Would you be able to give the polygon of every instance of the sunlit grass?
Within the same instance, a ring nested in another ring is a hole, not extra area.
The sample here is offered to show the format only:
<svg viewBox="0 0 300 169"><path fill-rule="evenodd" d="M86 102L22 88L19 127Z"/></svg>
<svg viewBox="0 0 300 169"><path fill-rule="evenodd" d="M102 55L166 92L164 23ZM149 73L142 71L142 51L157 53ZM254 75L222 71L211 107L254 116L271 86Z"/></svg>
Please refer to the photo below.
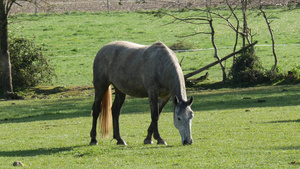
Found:
<svg viewBox="0 0 300 169"><path fill-rule="evenodd" d="M112 136L107 139L103 139L98 136L99 146L89 146L91 123L90 110L93 101L92 97L80 97L53 99L38 99L2 102L0 106L1 111L0 124L0 168L11 168L14 161L20 161L24 163L26 168L145 168L183 168L187 167L195 168L299 168L300 139L299 116L299 100L300 90L298 85L293 86L283 86L259 87L240 89L222 89L188 93L196 98L192 107L195 112L192 129L194 142L192 146L181 146L180 136L173 124L171 102L167 105L159 120L159 127L161 135L167 142L169 146L143 145L143 139L145 138L150 121L149 105L147 99L136 99L129 97L125 102L120 120L121 135L129 146L117 146L115 140L111 140ZM262 98L266 102L257 102Z"/></svg>
<svg viewBox="0 0 300 169"><path fill-rule="evenodd" d="M23 36L27 38L35 38L34 41L45 49L44 54L50 59L51 63L56 69L57 79L53 79L53 85L72 85L79 86L86 85L91 85L92 80L92 65L95 55L102 46L112 41L123 40L149 45L157 41L161 41L170 46L178 42L182 42L188 44L190 48L203 50L193 52L177 53L179 60L185 56L182 65L185 74L215 61L214 55L210 39L210 35L205 34L184 38L180 38L175 36L192 34L196 32L208 32L210 28L206 25L199 25L187 24L179 21L172 24L167 24L173 21L173 17L165 16L160 18L145 14L130 12L94 13L88 13L72 12L74 13L56 14L40 14L36 17L32 15L15 15L10 18L11 23L9 26L10 31L17 36ZM299 63L295 62L300 59L299 52L299 30L300 24L297 19L300 17L299 9L292 10L276 9L266 10L272 22L272 29L274 33L276 44L286 44L286 46L276 46L279 67L286 72ZM274 64L274 60L271 46L263 46L272 44L269 33L263 17L258 15L258 10L249 10L248 23L253 35L253 40L259 42L256 48L256 52L266 69L270 69ZM221 58L232 52L232 48L234 43L235 34L222 20L214 18L216 34L216 45L220 48L219 53ZM222 80L221 68L217 65L209 69L210 77L213 81L218 81ZM179 17L194 16L202 15L198 12L187 12L177 13L171 13ZM228 72L232 63L232 59L228 59L225 64ZM225 10L217 11L225 15L230 14ZM239 10L238 15L242 15ZM234 23L234 19L230 20Z"/></svg>
<svg viewBox="0 0 300 169"><path fill-rule="evenodd" d="M104 44L116 40L126 40L144 44L150 44L160 40L170 45L183 40L194 48L210 48L209 36L205 35L182 39L174 37L175 35L193 33L205 27L188 25L182 23L166 24L173 20L169 17L157 18L146 14L119 12L109 14L97 13L41 14L36 17L29 15L19 15L11 17L10 29L16 36L35 37L35 42L44 47L46 55L56 69L57 79L53 79L53 87L39 87L21 91L25 96L26 100L9 101L1 101L0 108L0 168L12 168L13 161L21 161L28 168L162 168L299 168L300 160L299 128L300 120L300 89L299 85L287 86L270 86L246 88L210 90L189 90L189 94L195 97L192 107L195 113L192 128L194 143L190 146L181 146L180 136L173 124L172 104L168 103L160 117L159 126L161 136L168 142L167 146L155 145L143 145L143 141L147 133L147 129L150 123L150 108L147 99L140 99L128 97L124 104L120 120L121 135L129 146L117 146L111 135L108 139L103 139L98 136L99 146L89 146L90 138L89 134L92 120L90 114L93 101L92 78L92 64L95 54ZM297 64L299 57L298 47L299 41L299 10L287 11L280 9L267 11L273 14L274 33L278 44L288 44L288 46L276 46L280 67L286 71ZM179 59L185 57L182 66L184 74L215 61L212 50L201 50L196 52L176 53ZM249 22L254 31L259 32L253 40L260 40L259 44L270 44L267 31L263 29L264 25L262 18L257 17ZM232 46L231 37L228 29L221 30L225 25L217 24L216 29L221 31L216 35L218 47ZM273 58L268 47L259 46L257 52L266 68L270 68L273 64ZM210 81L220 81L222 75L219 67L215 66L208 70L210 74ZM219 51L221 58L232 51L231 49L222 49ZM184 17L196 13L186 12L174 14ZM226 69L230 68L232 60L227 60ZM89 86L85 88L78 88L73 86Z"/></svg>

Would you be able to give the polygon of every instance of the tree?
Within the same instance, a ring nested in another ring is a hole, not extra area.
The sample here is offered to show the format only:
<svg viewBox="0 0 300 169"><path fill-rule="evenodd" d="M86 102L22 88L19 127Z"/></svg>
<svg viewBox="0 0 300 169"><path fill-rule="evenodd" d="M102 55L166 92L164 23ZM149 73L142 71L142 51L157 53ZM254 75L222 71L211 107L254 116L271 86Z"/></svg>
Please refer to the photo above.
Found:
<svg viewBox="0 0 300 169"><path fill-rule="evenodd" d="M8 13L12 6L14 2L6 0L0 0L0 40L1 48L0 53L1 57L2 73L3 92L13 92L12 80L11 71L10 56L8 48L8 30L7 26L8 22Z"/></svg>
<svg viewBox="0 0 300 169"><path fill-rule="evenodd" d="M12 92L13 92L12 77L11 64L10 60L10 56L8 42L8 15L11 8L14 4L21 5L17 3L17 0L0 0L0 52L2 71L2 81L3 93ZM24 1L28 1L30 2L32 0L22 0Z"/></svg>
<svg viewBox="0 0 300 169"><path fill-rule="evenodd" d="M247 19L247 11L252 0L236 0L236 2L240 2L234 7L230 4L229 0L224 1L229 9L230 11L229 15L225 16L217 12L213 11L211 5L213 0L206 0L206 9L200 8L191 8L187 6L185 8L188 10L196 11L200 11L202 13L198 17L196 16L181 18L177 17L172 14L165 13L175 19L170 23L174 23L176 21L181 21L190 24L201 25L205 24L210 26L210 32L199 32L183 36L176 36L179 37L183 37L194 36L200 34L211 34L211 41L214 48L214 57L219 61L217 61L220 65L222 69L223 75L223 81L227 81L226 76L225 68L222 63L222 61L230 57L226 57L221 60L218 55L218 49L215 43L215 31L213 25L213 19L218 18L222 19L226 21L228 26L235 32L235 43L233 48L233 52L227 56L233 56L233 63L235 63L235 57L237 46L239 42L239 38L242 37L242 44L243 50L239 53L245 53L244 50L251 51L250 53L254 55L256 50L253 47L254 43L252 43L253 37L251 30L248 26ZM270 25L270 24L261 6L260 8L261 13L263 14L269 29L271 35L273 47L273 52L275 60L275 64L273 70L276 70L277 63L277 59L274 47L274 39ZM206 69L216 64L214 62L202 68L190 73L185 75L185 79L190 77L201 72ZM242 19L239 19L236 9L241 9L242 13ZM233 18L235 21L233 22L229 21ZM202 14L205 12L206 16ZM251 48L249 50L246 48ZM236 25L233 24L236 22ZM239 24L242 23L242 25Z"/></svg>

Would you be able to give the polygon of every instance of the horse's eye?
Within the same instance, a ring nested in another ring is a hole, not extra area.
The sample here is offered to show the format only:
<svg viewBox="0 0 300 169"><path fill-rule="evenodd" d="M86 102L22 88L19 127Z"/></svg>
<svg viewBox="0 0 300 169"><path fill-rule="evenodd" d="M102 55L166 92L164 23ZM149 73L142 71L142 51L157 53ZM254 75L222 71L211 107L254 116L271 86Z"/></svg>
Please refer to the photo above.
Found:
<svg viewBox="0 0 300 169"><path fill-rule="evenodd" d="M181 121L181 118L178 117L178 119L177 117L178 121Z"/></svg>

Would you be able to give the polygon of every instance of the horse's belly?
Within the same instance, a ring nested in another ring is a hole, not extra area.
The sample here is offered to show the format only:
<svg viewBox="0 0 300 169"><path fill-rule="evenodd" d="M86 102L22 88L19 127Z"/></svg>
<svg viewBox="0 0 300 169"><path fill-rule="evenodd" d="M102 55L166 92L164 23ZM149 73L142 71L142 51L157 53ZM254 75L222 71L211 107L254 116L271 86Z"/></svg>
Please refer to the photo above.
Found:
<svg viewBox="0 0 300 169"><path fill-rule="evenodd" d="M122 83L123 82L116 84L117 83L113 83L113 84L118 90L127 95L133 96L136 97L148 97L148 93L147 89L143 86L141 85L131 84L127 81Z"/></svg>

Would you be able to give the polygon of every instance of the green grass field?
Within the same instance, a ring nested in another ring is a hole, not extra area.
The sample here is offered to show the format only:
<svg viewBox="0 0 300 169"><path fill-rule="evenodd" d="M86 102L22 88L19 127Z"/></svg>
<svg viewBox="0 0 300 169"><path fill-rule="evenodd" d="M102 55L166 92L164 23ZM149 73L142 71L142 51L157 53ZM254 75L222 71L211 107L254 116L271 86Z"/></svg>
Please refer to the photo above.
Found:
<svg viewBox="0 0 300 169"><path fill-rule="evenodd" d="M9 28L15 35L31 38L45 49L45 54L56 69L57 78L53 80L53 84L44 84L38 88L27 89L19 92L25 96L25 100L11 101L0 101L0 168L13 168L13 161L21 161L28 168L171 168L300 168L300 118L299 114L300 106L300 85L265 86L244 88L226 88L201 90L197 88L188 90L188 95L196 97L192 106L195 114L192 127L192 132L194 143L189 146L182 146L179 133L173 124L172 103L167 104L159 120L159 127L162 138L167 142L167 146L155 145L143 145L143 141L146 136L151 117L148 100L128 97L125 102L120 120L121 135L129 146L117 146L111 135L108 139L103 139L98 136L99 146L89 146L92 117L90 115L93 98L92 81L92 65L95 54L106 43L117 40L125 40L145 44L150 44L160 40L170 45L183 40L193 48L211 48L208 35L203 35L182 39L174 36L207 29L201 26L187 25L182 23L166 24L173 20L168 17L159 18L139 13L114 12L110 14L100 13L40 14L36 17L27 14L11 16ZM266 10L272 15L274 32L277 44L287 44L276 48L280 67L286 71L299 64L299 44L300 24L298 20L300 13L299 9L291 11L280 9ZM195 52L177 53L178 59L185 57L182 66L185 73L192 71L214 61L212 50L201 50ZM271 44L262 17L256 17L248 23L257 34L253 39L259 41L259 45ZM232 47L230 30L220 23L215 26L219 32L216 37L218 47ZM259 46L256 50L266 68L272 67L273 61L270 47ZM217 82L221 80L222 76L219 66L216 66L208 70L210 74L210 81ZM231 52L231 49L219 49L221 57ZM174 13L183 17L197 14L192 12ZM232 60L226 61L226 67L230 68ZM255 11L250 11L251 15L255 16Z"/></svg>
<svg viewBox="0 0 300 169"><path fill-rule="evenodd" d="M90 109L94 98L85 96L80 97L49 99L37 99L2 102L0 106L1 111L0 126L0 168L12 168L13 161L20 161L24 163L26 168L146 168L194 168L299 168L300 162L300 134L299 99L300 93L299 86L281 86L259 87L240 89L229 89L211 90L199 92L188 92L196 98L192 107L195 112L192 129L194 142L191 146L182 146L179 133L173 125L171 102L167 105L159 120L159 126L162 137L167 141L168 146L148 145L142 145L150 119L149 106L146 99L134 99L129 97L125 102L120 120L121 133L128 146L117 146L115 140L111 141L111 137L107 139L99 138L99 146L89 146L91 124ZM262 99L266 102L257 102Z"/></svg>
<svg viewBox="0 0 300 169"><path fill-rule="evenodd" d="M145 14L125 12L115 12L110 14L102 13L75 13L55 14L41 14L36 17L31 15L15 15L10 17L10 22L9 29L17 36L23 36L27 38L34 38L37 45L42 46L45 50L44 54L48 57L52 64L56 69L56 73L59 78L53 80L53 84L62 86L67 85L77 86L92 85L92 65L95 55L102 46L112 41L121 40L131 41L142 44L151 44L159 40L170 46L175 43L183 41L188 46L193 49L205 49L200 51L180 53L176 53L179 59L185 57L182 66L184 73L195 70L215 61L210 40L210 35L204 34L187 38L179 38L174 36L179 35L186 35L201 31L209 31L208 25L195 25L178 22L174 24L167 24L174 20L168 16L160 18ZM281 45L276 47L279 67L284 71L287 71L300 64L295 61L300 60L299 51L299 44L300 24L298 20L300 16L300 10L296 9L291 11L282 9L275 9L266 11L271 18L276 44ZM262 46L265 45L271 45L271 41L269 33L263 17L257 15L258 10L251 10L249 13L249 25L254 35L253 40L258 40L257 53L266 69L270 69L274 65L274 60L270 46ZM224 22L219 19L215 19L216 39L216 45L220 48L219 53L221 58L232 52L235 33L228 28ZM213 81L218 81L222 80L222 74L219 65L209 69L210 77ZM194 16L204 15L198 12L190 12L176 13L173 14L179 17ZM229 71L232 63L232 58L226 62L226 67ZM219 10L224 16L229 15L228 11L224 10Z"/></svg>

